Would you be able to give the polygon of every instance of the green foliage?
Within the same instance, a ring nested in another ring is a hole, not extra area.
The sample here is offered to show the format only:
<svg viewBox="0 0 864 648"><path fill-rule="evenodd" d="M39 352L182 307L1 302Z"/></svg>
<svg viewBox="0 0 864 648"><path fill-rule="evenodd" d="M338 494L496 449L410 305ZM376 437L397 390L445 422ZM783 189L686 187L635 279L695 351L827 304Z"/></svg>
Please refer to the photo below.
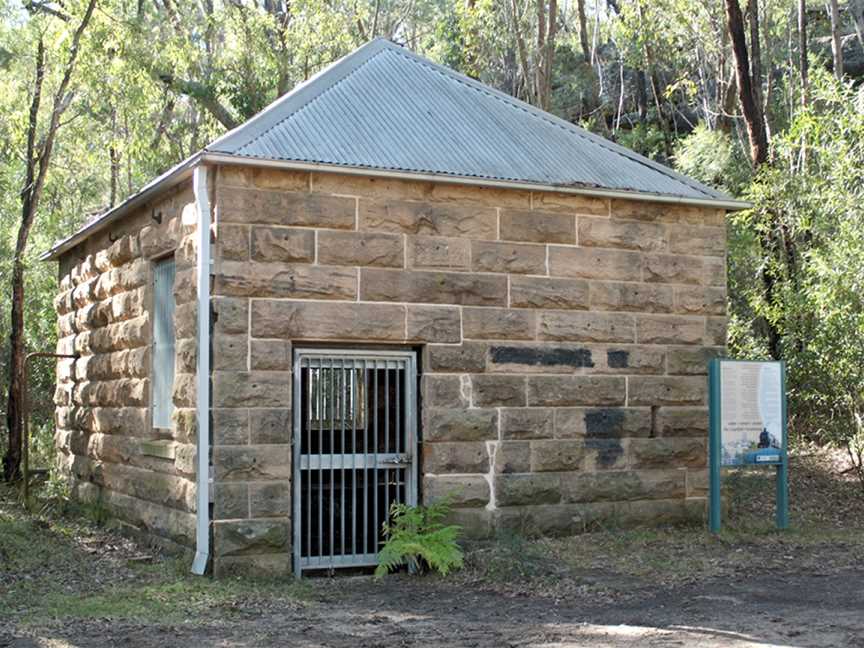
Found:
<svg viewBox="0 0 864 648"><path fill-rule="evenodd" d="M756 316L775 323L782 335L782 354L788 364L793 418L797 427L806 437L845 448L864 486L864 348L859 342L864 336L864 222L860 205L864 204L864 93L817 69L813 77L811 105L794 116L787 131L775 139L774 163L762 170L747 191L755 209L740 215L741 224L752 233L754 241L772 232L779 244L767 254L761 254L754 242L750 252L760 272L766 270L775 282L773 298L768 300L761 289L749 292L749 307ZM744 247L737 251L743 257Z"/></svg>
<svg viewBox="0 0 864 648"><path fill-rule="evenodd" d="M665 142L662 130L657 125L637 123L634 127L627 131L623 131L618 138L618 143L639 153L652 159L662 159L664 155Z"/></svg>
<svg viewBox="0 0 864 648"><path fill-rule="evenodd" d="M401 503L394 503L391 507L389 521L383 525L386 542L378 555L379 564L375 571L376 578L382 577L400 566L407 565L413 573L422 573L428 568L447 576L451 570L460 568L463 563L463 553L457 542L460 530L460 526L444 524L443 520L449 515L451 508L451 498L444 498L428 506L411 506Z"/></svg>
<svg viewBox="0 0 864 648"><path fill-rule="evenodd" d="M729 133L718 129L710 129L705 123L699 123L689 135L679 140L675 149L674 158L675 166L680 172L704 183L735 195L739 195L750 179L751 175L748 161L739 141L732 138Z"/></svg>

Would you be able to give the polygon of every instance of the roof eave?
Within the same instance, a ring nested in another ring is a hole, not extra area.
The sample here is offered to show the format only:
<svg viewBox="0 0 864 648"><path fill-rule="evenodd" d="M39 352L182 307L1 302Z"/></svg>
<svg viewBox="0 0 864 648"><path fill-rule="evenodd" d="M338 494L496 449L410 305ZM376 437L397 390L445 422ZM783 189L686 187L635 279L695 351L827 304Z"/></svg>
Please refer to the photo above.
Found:
<svg viewBox="0 0 864 648"><path fill-rule="evenodd" d="M176 165L150 182L137 192L113 208L107 211L98 218L69 237L57 243L39 257L39 261L53 261L91 236L124 216L133 210L145 204L164 191L191 177L192 169L200 163L203 154L199 152Z"/></svg>
<svg viewBox="0 0 864 648"><path fill-rule="evenodd" d="M729 198L700 198L583 186L550 185L538 183L502 180L429 172L418 172L354 166L347 166L313 162L256 158L205 151L202 156L202 162L214 164L230 164L304 171L315 171L419 181L429 181L509 189L563 193L594 197L626 199L689 205L736 211L752 208L752 203Z"/></svg>

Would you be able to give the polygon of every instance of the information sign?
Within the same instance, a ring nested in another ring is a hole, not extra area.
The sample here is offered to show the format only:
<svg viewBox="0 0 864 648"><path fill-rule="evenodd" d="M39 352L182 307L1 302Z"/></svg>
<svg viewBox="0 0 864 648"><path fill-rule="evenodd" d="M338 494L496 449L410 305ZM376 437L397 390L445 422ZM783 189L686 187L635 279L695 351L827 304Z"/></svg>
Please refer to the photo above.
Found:
<svg viewBox="0 0 864 648"><path fill-rule="evenodd" d="M777 466L777 524L780 529L788 527L787 481L786 403L785 396L785 365L781 362L773 362L714 359L709 366L710 418L710 528L716 533L720 528L720 508L721 468L750 465Z"/></svg>

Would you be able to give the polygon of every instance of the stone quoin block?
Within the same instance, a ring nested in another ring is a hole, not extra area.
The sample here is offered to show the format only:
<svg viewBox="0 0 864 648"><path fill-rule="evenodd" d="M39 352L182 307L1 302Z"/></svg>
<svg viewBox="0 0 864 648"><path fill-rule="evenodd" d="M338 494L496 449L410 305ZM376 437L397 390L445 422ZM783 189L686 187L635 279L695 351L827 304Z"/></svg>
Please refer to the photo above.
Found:
<svg viewBox="0 0 864 648"><path fill-rule="evenodd" d="M304 193L265 191L260 190L234 188L220 192L221 219L224 223L266 224L289 226L303 226L336 229L354 229L356 217L356 202L354 198Z"/></svg>
<svg viewBox="0 0 864 648"><path fill-rule="evenodd" d="M707 437L709 429L709 418L708 409L703 407L660 407L657 412L656 427L657 435L665 437Z"/></svg>
<svg viewBox="0 0 864 648"><path fill-rule="evenodd" d="M291 407L291 374L287 372L255 371L215 371L213 379L213 402L215 407Z"/></svg>
<svg viewBox="0 0 864 648"><path fill-rule="evenodd" d="M290 444L292 440L292 431L291 410L284 408L255 408L249 410L249 428L250 444Z"/></svg>
<svg viewBox="0 0 864 648"><path fill-rule="evenodd" d="M715 315L725 315L727 308L727 296L725 288L711 287L704 288L698 287L676 287L674 297L676 312L688 314Z"/></svg>
<svg viewBox="0 0 864 648"><path fill-rule="evenodd" d="M669 248L672 253L694 255L714 256L723 257L726 253L726 233L725 228L717 227L705 227L682 224L676 227L670 228L669 233L670 244Z"/></svg>
<svg viewBox="0 0 864 648"><path fill-rule="evenodd" d="M241 261L248 260L250 253L250 230L249 226L224 224L219 227L216 243L216 248L222 259Z"/></svg>
<svg viewBox="0 0 864 648"><path fill-rule="evenodd" d="M213 454L214 476L217 481L242 481L246 482L290 479L292 471L290 445L256 445L254 446L213 446Z"/></svg>
<svg viewBox="0 0 864 648"><path fill-rule="evenodd" d="M218 557L254 554L280 553L288 550L290 535L290 525L286 520L245 520L215 521L213 525L213 535L214 555Z"/></svg>
<svg viewBox="0 0 864 648"><path fill-rule="evenodd" d="M486 474L489 469L489 458L486 443L482 442L438 442L436 443L424 443L422 449L422 468L424 473L438 474L457 473L471 473Z"/></svg>
<svg viewBox="0 0 864 648"><path fill-rule="evenodd" d="M424 412L423 421L424 441L480 441L493 440L497 438L498 421L498 412L494 409L429 408Z"/></svg>
<svg viewBox="0 0 864 648"><path fill-rule="evenodd" d="M484 476L474 475L459 476L455 475L437 475L433 476L425 476L422 481L424 494L424 498L428 504L448 498L454 507L483 507L489 502L490 490L489 484Z"/></svg>
<svg viewBox="0 0 864 648"><path fill-rule="evenodd" d="M701 344L705 336L705 319L697 316L657 315L641 315L636 317L636 341L642 344Z"/></svg>

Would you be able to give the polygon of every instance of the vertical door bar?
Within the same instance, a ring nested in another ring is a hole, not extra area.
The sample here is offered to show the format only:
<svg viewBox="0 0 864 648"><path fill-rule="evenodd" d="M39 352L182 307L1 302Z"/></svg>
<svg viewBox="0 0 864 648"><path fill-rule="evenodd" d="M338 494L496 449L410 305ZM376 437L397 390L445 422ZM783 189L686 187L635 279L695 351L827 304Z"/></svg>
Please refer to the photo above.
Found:
<svg viewBox="0 0 864 648"><path fill-rule="evenodd" d="M364 403L365 419L363 429L363 442L364 456L363 479L363 554L369 553L368 523L368 496L369 492L368 483L369 472L366 460L369 454L368 441L368 435L371 419L371 413L369 410L369 405L371 393L368 372L367 360L363 359L363 366L364 394Z"/></svg>
<svg viewBox="0 0 864 648"><path fill-rule="evenodd" d="M385 377L385 388L384 392L385 398L385 407L384 411L385 415L385 429L384 433L385 439L385 452L389 454L390 450L390 408L389 375L390 371L389 362L385 360L385 369L384 373ZM383 513L383 520L389 520L390 510L390 480L391 472L389 468L385 468L385 487L384 491L385 497L385 507Z"/></svg>
<svg viewBox="0 0 864 648"><path fill-rule="evenodd" d="M323 412L324 400L323 377L323 361L319 360L316 364L316 373L315 371L317 392L316 399L317 404L316 411L315 422L318 441L318 452L319 458L323 458ZM323 489L324 485L323 460L319 465L318 496L318 552L319 558L323 558L323 538L324 534L323 523Z"/></svg>
<svg viewBox="0 0 864 648"><path fill-rule="evenodd" d="M292 438L293 444L292 461L293 465L292 478L293 552L292 560L294 574L297 579L302 575L301 561L303 556L302 535L303 530L301 522L302 518L302 479L301 468L302 438L301 413L299 405L302 401L302 394L300 386L302 385L302 364L295 355L293 369L293 397L292 401L293 413L293 431Z"/></svg>
<svg viewBox="0 0 864 648"><path fill-rule="evenodd" d="M359 388L357 378L356 360L352 360L351 365L351 384L352 388L351 401L351 414L352 418L351 427L351 437L352 441L351 445L352 463L352 499L351 503L352 517L351 535L352 537L352 554L357 555L357 475L356 466L357 448L356 435L358 392Z"/></svg>
<svg viewBox="0 0 864 648"><path fill-rule="evenodd" d="M341 358L340 375L340 387L339 391L340 397L340 476L340 527L341 555L345 555L345 519L346 515L345 508L345 435L346 429L345 425L347 392L346 391L345 357Z"/></svg>
<svg viewBox="0 0 864 648"><path fill-rule="evenodd" d="M377 453L378 455L378 441L379 437L378 428L378 360L373 360L374 400L374 425L372 431L372 441L374 457L373 471L374 507L373 517L374 541L374 552L378 554L379 548L379 542L380 530L378 526L378 464Z"/></svg>
<svg viewBox="0 0 864 648"><path fill-rule="evenodd" d="M330 416L329 420L330 442L329 452L330 456L330 482L329 493L330 497L329 520L329 544L331 563L334 555L334 490L335 486L334 482L335 478L334 462L335 456L334 438L335 418L335 377L334 360L331 356L329 372L330 396L329 406Z"/></svg>
<svg viewBox="0 0 864 648"><path fill-rule="evenodd" d="M306 435L307 436L306 445L311 456L313 451L312 441L315 437L312 433L312 360L307 360L306 363ZM312 554L312 500L314 493L312 489L312 469L308 464L306 467L306 477L309 486L306 493L306 505L308 517L306 521L306 553L311 556Z"/></svg>
<svg viewBox="0 0 864 648"><path fill-rule="evenodd" d="M396 372L394 377L395 389L395 451L398 455L401 451L401 434L402 432L400 400L400 373L403 363L399 362L396 366ZM404 496L401 489L407 470L407 466L403 466L394 471L396 475L395 497L397 502L404 502Z"/></svg>

